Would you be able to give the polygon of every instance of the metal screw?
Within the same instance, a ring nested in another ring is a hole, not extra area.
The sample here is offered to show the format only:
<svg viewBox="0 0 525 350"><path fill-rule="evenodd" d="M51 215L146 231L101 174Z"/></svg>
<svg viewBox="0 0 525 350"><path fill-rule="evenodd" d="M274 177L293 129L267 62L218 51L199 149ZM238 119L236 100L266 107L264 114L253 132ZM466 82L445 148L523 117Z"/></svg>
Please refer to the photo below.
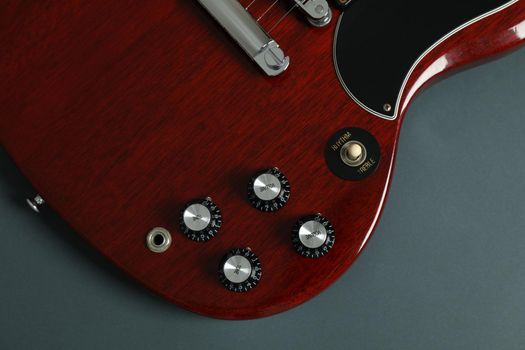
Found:
<svg viewBox="0 0 525 350"><path fill-rule="evenodd" d="M266 50L264 58L266 63L268 67L274 70L278 70L282 68L285 64L285 56L283 51L278 47L271 47Z"/></svg>
<svg viewBox="0 0 525 350"><path fill-rule="evenodd" d="M37 213L41 212L40 211L40 209L45 203L44 199L39 195L37 194L33 199L29 198L26 199L26 201L30 208Z"/></svg>
<svg viewBox="0 0 525 350"><path fill-rule="evenodd" d="M387 103L385 104L384 104L383 108L385 112L390 112L392 111L392 107L391 104Z"/></svg>
<svg viewBox="0 0 525 350"><path fill-rule="evenodd" d="M323 27L327 25L331 22L332 16L332 12L329 7L327 8L321 5L319 5L314 9L317 14L322 15L324 14L324 16L320 18L313 18L309 16L307 18L308 22L312 25L319 28Z"/></svg>

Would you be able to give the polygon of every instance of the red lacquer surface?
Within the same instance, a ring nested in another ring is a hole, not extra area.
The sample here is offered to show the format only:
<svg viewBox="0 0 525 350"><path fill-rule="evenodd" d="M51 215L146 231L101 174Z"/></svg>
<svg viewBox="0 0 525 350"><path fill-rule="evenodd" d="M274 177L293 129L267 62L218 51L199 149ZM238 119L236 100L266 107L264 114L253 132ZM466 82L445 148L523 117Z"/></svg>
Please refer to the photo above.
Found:
<svg viewBox="0 0 525 350"><path fill-rule="evenodd" d="M7 1L0 5L0 68L1 142L50 207L107 258L153 291L185 308L214 317L234 319L267 316L298 305L319 293L340 276L359 255L378 220L392 173L398 135L403 115L414 93L436 75L516 46L524 39L525 7L523 0L462 30L434 49L416 67L403 94L401 116L392 122L369 115L351 100L338 82L331 59L335 21L324 29L311 29L300 16L290 15L271 33L293 59L289 70L278 78L266 78L195 2L182 0L118 1L38 2ZM339 180L326 167L323 154L327 139L342 127L362 127L375 135L381 146L381 163L374 174L361 182ZM303 258L294 252L289 233L296 218L319 211L332 221L337 233L336 244L327 256L317 260ZM260 285L246 294L233 294L219 284L216 269L223 254L234 247L250 247L259 257L264 268ZM292 191L290 202L277 213L262 213L251 207L246 198L246 186L252 173L277 165L291 181ZM219 234L206 244L190 241L178 230L178 213L186 201L210 195L223 211L223 226ZM145 246L145 233L158 225L172 231L173 245L165 254L152 254ZM280 15L275 13L264 19L269 22Z"/></svg>

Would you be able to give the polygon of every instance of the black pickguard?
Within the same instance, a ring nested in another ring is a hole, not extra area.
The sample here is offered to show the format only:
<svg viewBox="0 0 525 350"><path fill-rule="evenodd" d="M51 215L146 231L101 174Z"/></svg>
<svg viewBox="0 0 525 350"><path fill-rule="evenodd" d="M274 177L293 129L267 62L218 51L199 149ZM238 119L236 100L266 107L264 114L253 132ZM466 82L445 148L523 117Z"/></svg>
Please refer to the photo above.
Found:
<svg viewBox="0 0 525 350"><path fill-rule="evenodd" d="M424 52L445 36L459 27L512 1L506 0L443 0L436 2L416 0L357 0L347 8L341 18L337 31L334 56L339 76L347 91L366 108L384 117L392 119L397 116L395 106L404 81L412 66ZM388 112L383 108L386 103L392 105L392 110Z"/></svg>

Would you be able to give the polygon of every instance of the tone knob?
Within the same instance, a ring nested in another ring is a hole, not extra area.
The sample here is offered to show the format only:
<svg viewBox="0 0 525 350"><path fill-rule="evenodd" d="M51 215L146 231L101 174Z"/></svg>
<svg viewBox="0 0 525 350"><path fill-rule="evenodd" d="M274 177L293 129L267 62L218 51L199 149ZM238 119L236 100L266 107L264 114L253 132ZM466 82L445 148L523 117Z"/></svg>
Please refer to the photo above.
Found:
<svg viewBox="0 0 525 350"><path fill-rule="evenodd" d="M256 208L262 211L267 212L275 211L283 207L289 199L290 195L290 187L289 182L285 175L276 168L272 168L260 172L253 176L248 185L248 197L252 205Z"/></svg>
<svg viewBox="0 0 525 350"><path fill-rule="evenodd" d="M257 256L248 248L238 248L230 251L224 256L219 267L219 278L225 287L231 291L238 292L245 292L255 287L258 283L262 274L261 264Z"/></svg>
<svg viewBox="0 0 525 350"><path fill-rule="evenodd" d="M202 242L207 241L215 236L221 227L222 222L222 218L220 210L212 200L208 197L205 199L189 203L182 209L180 220L180 225L183 232L192 240Z"/></svg>
<svg viewBox="0 0 525 350"><path fill-rule="evenodd" d="M333 247L335 240L335 232L330 222L320 214L317 214L304 217L298 220L295 225L292 232L292 241L297 252L303 256L311 258L318 258L324 255Z"/></svg>

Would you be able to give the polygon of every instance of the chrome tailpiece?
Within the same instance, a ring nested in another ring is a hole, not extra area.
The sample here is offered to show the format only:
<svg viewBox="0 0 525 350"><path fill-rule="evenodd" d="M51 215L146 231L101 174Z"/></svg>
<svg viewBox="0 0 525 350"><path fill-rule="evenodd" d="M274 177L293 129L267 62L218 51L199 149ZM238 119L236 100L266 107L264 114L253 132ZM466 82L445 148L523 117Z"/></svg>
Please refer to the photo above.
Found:
<svg viewBox="0 0 525 350"><path fill-rule="evenodd" d="M271 38L259 24L237 0L198 0L201 5L207 10L257 64L268 76L275 76L280 74L288 68L290 59L284 53L275 40Z"/></svg>

